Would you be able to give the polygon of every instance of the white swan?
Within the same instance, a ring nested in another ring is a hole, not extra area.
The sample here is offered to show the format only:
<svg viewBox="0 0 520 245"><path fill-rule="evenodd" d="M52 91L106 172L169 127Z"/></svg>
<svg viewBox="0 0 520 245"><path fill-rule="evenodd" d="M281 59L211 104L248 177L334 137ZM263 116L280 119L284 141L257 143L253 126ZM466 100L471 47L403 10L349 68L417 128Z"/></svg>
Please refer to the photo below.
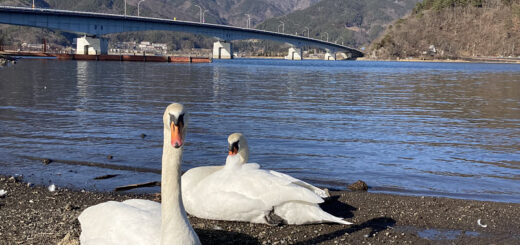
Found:
<svg viewBox="0 0 520 245"><path fill-rule="evenodd" d="M320 196L329 196L324 191L309 184L279 172L260 169L259 165L254 163L247 163L249 152L246 139L242 134L236 133L228 136L229 152L225 166L196 168L187 172L182 176L183 188L183 199L187 212L200 218L221 220L244 221L256 223L277 224L282 222L289 224L301 224L331 222L343 224L353 224L325 212L317 204L324 202Z"/></svg>
<svg viewBox="0 0 520 245"><path fill-rule="evenodd" d="M166 109L163 116L164 128L164 138L162 164L162 180L161 188L162 204L147 200L132 199L121 202L110 201L90 207L83 211L78 218L80 222L82 231L80 237L81 244L182 244L200 244L199 239L190 224L183 206L180 185L180 167L182 159L182 152L187 130L187 118L182 104L171 104Z"/></svg>

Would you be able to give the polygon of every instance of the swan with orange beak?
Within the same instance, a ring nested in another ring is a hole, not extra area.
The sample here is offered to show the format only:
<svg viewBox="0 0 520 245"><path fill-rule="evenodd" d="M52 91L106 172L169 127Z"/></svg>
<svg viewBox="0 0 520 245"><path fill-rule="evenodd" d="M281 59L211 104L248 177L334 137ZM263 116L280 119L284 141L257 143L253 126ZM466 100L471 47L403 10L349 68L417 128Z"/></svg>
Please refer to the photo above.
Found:
<svg viewBox="0 0 520 245"><path fill-rule="evenodd" d="M260 169L260 165L253 163L247 163L249 156L249 149L245 137L239 133L233 133L228 138L228 155L224 166L201 167L192 172L198 175L189 175L191 170L183 175L183 199L187 212L200 218L220 220L241 221L274 225L282 223L286 224L335 223L348 225L352 223L323 211L318 204L324 201L322 197L328 197L326 192L305 182L276 171ZM186 179L189 184L184 188ZM193 176L200 178L195 180Z"/></svg>

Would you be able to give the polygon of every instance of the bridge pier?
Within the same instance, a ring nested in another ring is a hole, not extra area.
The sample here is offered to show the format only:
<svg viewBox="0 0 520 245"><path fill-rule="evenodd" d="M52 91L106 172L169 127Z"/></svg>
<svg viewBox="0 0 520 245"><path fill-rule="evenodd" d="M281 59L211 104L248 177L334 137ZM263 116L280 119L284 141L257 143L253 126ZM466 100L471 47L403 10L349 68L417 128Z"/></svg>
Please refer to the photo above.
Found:
<svg viewBox="0 0 520 245"><path fill-rule="evenodd" d="M325 55L324 60L336 60L336 53L334 52L327 51Z"/></svg>
<svg viewBox="0 0 520 245"><path fill-rule="evenodd" d="M213 43L213 58L216 59L231 59L233 58L232 47L231 43L223 41L218 41Z"/></svg>
<svg viewBox="0 0 520 245"><path fill-rule="evenodd" d="M108 39L102 38L97 38L84 36L76 39L76 54L96 55L103 54L108 54Z"/></svg>
<svg viewBox="0 0 520 245"><path fill-rule="evenodd" d="M338 53L338 54L336 58L342 60L346 60L350 58L346 53L342 52Z"/></svg>
<svg viewBox="0 0 520 245"><path fill-rule="evenodd" d="M299 48L291 47L290 49L289 47L288 55L284 57L287 60L302 60L302 52L301 48Z"/></svg>

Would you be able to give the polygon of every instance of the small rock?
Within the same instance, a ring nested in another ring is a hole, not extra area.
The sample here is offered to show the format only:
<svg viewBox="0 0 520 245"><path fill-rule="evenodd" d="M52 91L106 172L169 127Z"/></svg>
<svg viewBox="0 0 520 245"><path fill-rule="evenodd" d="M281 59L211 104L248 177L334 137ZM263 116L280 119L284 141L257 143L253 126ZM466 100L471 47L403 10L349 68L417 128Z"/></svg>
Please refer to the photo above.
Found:
<svg viewBox="0 0 520 245"><path fill-rule="evenodd" d="M31 199L30 201L29 199L29 203L33 203L35 202Z"/></svg>
<svg viewBox="0 0 520 245"><path fill-rule="evenodd" d="M45 165L47 165L51 163L53 161L50 159L42 159L42 163Z"/></svg>
<svg viewBox="0 0 520 245"><path fill-rule="evenodd" d="M217 225L214 225L213 229L216 230L223 230L223 228Z"/></svg>
<svg viewBox="0 0 520 245"><path fill-rule="evenodd" d="M79 209L79 207L77 207L69 203L69 204L66 205L64 209L67 211L70 211Z"/></svg>
<svg viewBox="0 0 520 245"><path fill-rule="evenodd" d="M29 182L27 183L27 187L30 187L28 188L33 187L33 184Z"/></svg>
<svg viewBox="0 0 520 245"><path fill-rule="evenodd" d="M53 184L51 184L48 188L48 189L50 192L54 192L56 190L56 186Z"/></svg>
<svg viewBox="0 0 520 245"><path fill-rule="evenodd" d="M330 192L328 188L324 188L323 190L326 194L326 195L330 197Z"/></svg>
<svg viewBox="0 0 520 245"><path fill-rule="evenodd" d="M71 233L67 233L65 236L57 245L78 245L80 244L76 237L75 239Z"/></svg>
<svg viewBox="0 0 520 245"><path fill-rule="evenodd" d="M8 191L6 191L2 189L1 191L0 189L0 198L4 198L6 196L7 192Z"/></svg>
<svg viewBox="0 0 520 245"><path fill-rule="evenodd" d="M366 191L368 190L368 186L367 185L364 181L358 180L358 181L348 186L348 190L349 189L353 191Z"/></svg>
<svg viewBox="0 0 520 245"><path fill-rule="evenodd" d="M107 158L108 159L110 160L114 158L113 157L112 155L108 155Z"/></svg>

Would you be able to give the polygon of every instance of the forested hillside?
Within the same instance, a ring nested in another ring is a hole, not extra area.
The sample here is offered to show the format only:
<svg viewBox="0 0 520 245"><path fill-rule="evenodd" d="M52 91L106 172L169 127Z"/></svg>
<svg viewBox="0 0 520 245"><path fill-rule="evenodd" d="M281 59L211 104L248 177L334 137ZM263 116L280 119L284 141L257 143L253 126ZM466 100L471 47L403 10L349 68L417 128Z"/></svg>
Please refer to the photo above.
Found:
<svg viewBox="0 0 520 245"><path fill-rule="evenodd" d="M258 28L265 29L272 31L282 31L282 21L284 33L298 34L326 40L328 35L329 41L341 43L355 47L361 47L367 45L381 34L389 24L410 12L419 0L366 0L362 1L356 0L324 0L303 10L299 10L282 17L270 19L258 26Z"/></svg>
<svg viewBox="0 0 520 245"><path fill-rule="evenodd" d="M520 0L426 0L416 5L412 15L407 18L396 21L386 32L383 36L372 44L368 53L372 58L405 58L409 57L432 58L458 58L483 56L514 57L520 56Z"/></svg>

